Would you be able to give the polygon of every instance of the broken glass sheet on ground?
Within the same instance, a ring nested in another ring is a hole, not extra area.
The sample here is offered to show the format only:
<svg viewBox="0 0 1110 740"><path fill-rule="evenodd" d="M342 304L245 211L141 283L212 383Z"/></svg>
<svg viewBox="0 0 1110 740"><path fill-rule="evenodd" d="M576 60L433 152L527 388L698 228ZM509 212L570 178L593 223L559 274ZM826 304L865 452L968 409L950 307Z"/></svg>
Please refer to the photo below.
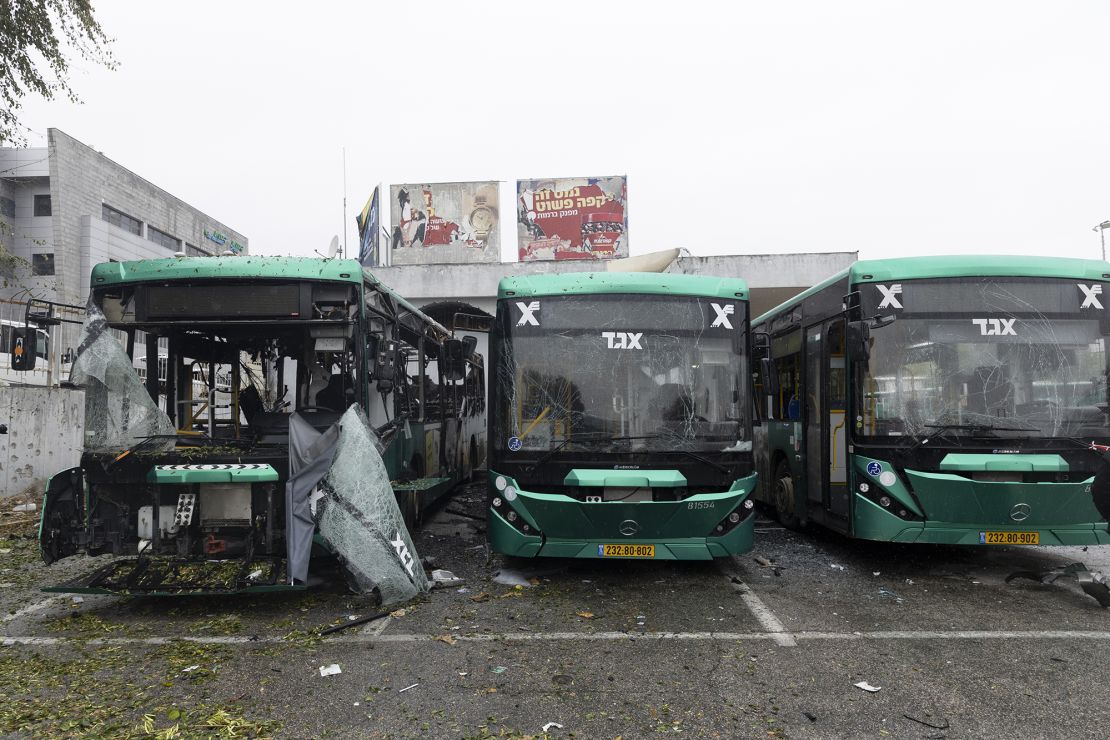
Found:
<svg viewBox="0 0 1110 740"><path fill-rule="evenodd" d="M289 570L292 578L302 579L307 576L308 548L304 546L304 514L309 511L324 542L342 558L355 590L362 593L378 592L383 606L403 602L429 590L429 584L395 498L377 438L359 407L351 407L336 425L322 434L315 432L296 414L290 426L291 479L286 490L291 530L289 541Z"/></svg>
<svg viewBox="0 0 1110 740"><path fill-rule="evenodd" d="M123 347L110 330L104 314L94 303L90 302L82 329L78 352L71 373L71 382L85 387L85 450L90 451L118 451L128 449L149 439L152 449L163 450L173 449L175 434L174 426L168 417L151 398L135 370ZM156 341L155 337L148 335L146 341Z"/></svg>

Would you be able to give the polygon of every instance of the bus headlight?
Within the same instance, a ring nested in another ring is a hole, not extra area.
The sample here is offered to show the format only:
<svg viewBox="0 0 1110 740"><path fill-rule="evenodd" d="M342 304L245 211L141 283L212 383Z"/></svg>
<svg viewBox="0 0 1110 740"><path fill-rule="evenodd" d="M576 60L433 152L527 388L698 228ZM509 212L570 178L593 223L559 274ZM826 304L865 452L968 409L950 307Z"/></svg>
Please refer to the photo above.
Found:
<svg viewBox="0 0 1110 740"><path fill-rule="evenodd" d="M503 476L498 475L494 482L495 488L500 491L504 491L508 483L507 479Z"/></svg>
<svg viewBox="0 0 1110 740"><path fill-rule="evenodd" d="M506 515L506 519L511 523L517 521L518 517L517 513L515 511L509 510Z"/></svg>
<svg viewBox="0 0 1110 740"><path fill-rule="evenodd" d="M740 513L735 511L730 513L728 517L729 522L734 524L738 522L740 518Z"/></svg>
<svg viewBox="0 0 1110 740"><path fill-rule="evenodd" d="M751 498L744 501L743 507L748 510L752 510L754 507L754 502Z"/></svg>
<svg viewBox="0 0 1110 740"><path fill-rule="evenodd" d="M512 502L517 496L517 489L513 486L509 485L504 489L503 494L506 500Z"/></svg>
<svg viewBox="0 0 1110 740"><path fill-rule="evenodd" d="M858 488L861 493L865 493L869 492L870 488L869 484L865 482L861 482L858 487Z"/></svg>
<svg viewBox="0 0 1110 740"><path fill-rule="evenodd" d="M889 508L891 503L891 499L887 496L882 496L879 500L880 505L885 508Z"/></svg>
<svg viewBox="0 0 1110 740"><path fill-rule="evenodd" d="M494 497L492 501L492 503L493 507L498 508L502 505L502 499L499 497Z"/></svg>

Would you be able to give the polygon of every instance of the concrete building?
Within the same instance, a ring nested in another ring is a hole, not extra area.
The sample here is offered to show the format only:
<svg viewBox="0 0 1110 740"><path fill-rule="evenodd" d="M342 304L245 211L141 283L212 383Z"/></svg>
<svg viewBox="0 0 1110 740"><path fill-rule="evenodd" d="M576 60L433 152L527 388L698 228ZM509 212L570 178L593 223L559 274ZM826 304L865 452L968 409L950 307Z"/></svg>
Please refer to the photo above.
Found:
<svg viewBox="0 0 1110 740"><path fill-rule="evenodd" d="M0 148L0 243L10 254L28 261L30 276L4 286L0 296L6 299L29 289L36 298L84 304L92 267L99 262L171 257L177 250L192 254L248 253L248 238L61 131L52 127L48 132L46 148Z"/></svg>
<svg viewBox="0 0 1110 740"><path fill-rule="evenodd" d="M548 261L476 264L425 264L371 268L375 275L419 307L458 302L493 315L498 282L507 275L593 271L604 271L608 269L653 271L741 278L747 281L750 291L751 313L753 318L848 266L859 258L857 252L786 254L740 254L700 257L690 255L683 250L667 251L612 261Z"/></svg>

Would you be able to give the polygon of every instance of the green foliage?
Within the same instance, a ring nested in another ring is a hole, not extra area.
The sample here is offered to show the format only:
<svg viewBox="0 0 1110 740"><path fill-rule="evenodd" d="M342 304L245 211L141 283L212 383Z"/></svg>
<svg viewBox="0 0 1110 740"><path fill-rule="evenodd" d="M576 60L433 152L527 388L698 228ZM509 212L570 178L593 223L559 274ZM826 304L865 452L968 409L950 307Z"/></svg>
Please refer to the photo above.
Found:
<svg viewBox="0 0 1110 740"><path fill-rule="evenodd" d="M105 33L96 19L90 0L5 0L0 6L0 144L26 145L25 128L19 121L18 114L23 98L29 94L36 94L48 100L62 96L75 103L80 102L68 79L70 60L77 58L113 69L117 66L110 49L112 40Z"/></svg>

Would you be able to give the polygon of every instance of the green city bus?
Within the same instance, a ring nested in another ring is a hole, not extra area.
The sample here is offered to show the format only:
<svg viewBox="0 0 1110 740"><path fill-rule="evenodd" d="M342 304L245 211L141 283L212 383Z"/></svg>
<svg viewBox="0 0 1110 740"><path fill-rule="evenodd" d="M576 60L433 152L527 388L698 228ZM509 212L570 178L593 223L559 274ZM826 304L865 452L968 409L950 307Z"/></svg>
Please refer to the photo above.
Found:
<svg viewBox="0 0 1110 740"><path fill-rule="evenodd" d="M294 417L303 428L324 434L354 409L374 440L404 521L411 528L426 508L471 474L485 448L484 365L473 337L457 338L351 260L232 256L178 258L99 264L92 270L91 295L73 373L85 392L85 446L79 466L56 474L48 484L40 525L41 554L47 563L78 553L118 555L123 559L51 590L142 593L221 593L302 587L304 582L285 569L294 525L311 534L313 523L288 503ZM345 459L351 481L369 480L369 459ZM365 523L383 512L356 510L347 502L351 521Z"/></svg>
<svg viewBox="0 0 1110 740"><path fill-rule="evenodd" d="M501 280L490 342L491 366L488 536L494 550L511 556L534 557L706 559L747 552L753 543L753 505L749 497L757 482L752 466L747 285L742 280L666 274L610 272L511 277Z"/></svg>
<svg viewBox="0 0 1110 740"><path fill-rule="evenodd" d="M1089 444L1110 441L1107 377L1109 263L1074 259L1001 256L940 256L860 261L754 320L753 330L757 345L755 455L762 484L757 494L788 527L815 523L856 538L885 541L985 545L1089 545L1110 543L1106 527L1091 498L1091 483L1100 460Z"/></svg>

